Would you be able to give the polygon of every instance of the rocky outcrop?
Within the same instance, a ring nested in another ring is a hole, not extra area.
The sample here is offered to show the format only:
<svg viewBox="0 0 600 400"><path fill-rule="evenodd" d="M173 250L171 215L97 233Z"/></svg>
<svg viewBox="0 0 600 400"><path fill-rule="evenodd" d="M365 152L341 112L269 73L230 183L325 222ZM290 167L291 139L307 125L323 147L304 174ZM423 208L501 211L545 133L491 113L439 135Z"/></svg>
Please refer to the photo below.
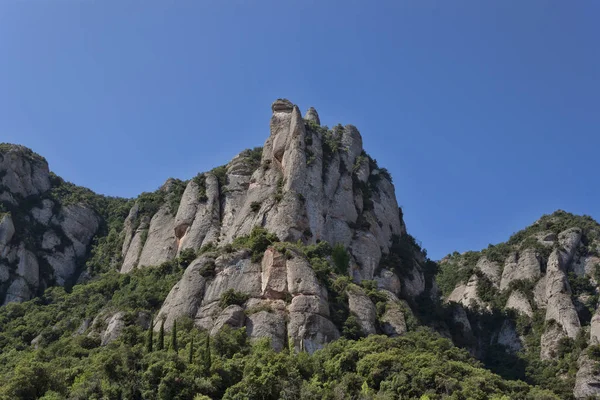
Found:
<svg viewBox="0 0 600 400"><path fill-rule="evenodd" d="M527 316L531 318L533 315L533 311L530 303L526 296L521 292L516 290L511 293L507 301L505 308L508 309L513 309L522 314Z"/></svg>
<svg viewBox="0 0 600 400"><path fill-rule="evenodd" d="M446 301L454 302L458 303L466 307L470 307L474 305L482 305L484 304L481 300L477 294L477 285L478 279L476 275L472 275L467 284L461 284L456 287L448 297Z"/></svg>
<svg viewBox="0 0 600 400"><path fill-rule="evenodd" d="M314 107L310 107L305 114L304 119L308 121L312 121L318 125L321 125L319 116L315 108Z"/></svg>
<svg viewBox="0 0 600 400"><path fill-rule="evenodd" d="M497 343L505 347L508 353L514 354L522 350L523 346L520 338L513 323L509 320L505 320L502 325L497 337Z"/></svg>
<svg viewBox="0 0 600 400"><path fill-rule="evenodd" d="M184 316L191 317L196 315L205 291L206 281L202 274L203 269L207 264L214 263L214 259L204 256L195 260L185 271L180 281L172 288L164 302L156 318L154 329L158 330L163 322L169 329L173 324L173 322L179 318Z"/></svg>
<svg viewBox="0 0 600 400"><path fill-rule="evenodd" d="M578 358L578 370L576 376L573 394L576 399L581 399L598 398L600 395L600 376L598 373L599 368L598 361L593 360L585 353Z"/></svg>
<svg viewBox="0 0 600 400"><path fill-rule="evenodd" d="M505 262L500 284L500 289L504 290L508 288L511 282L518 280L529 280L535 282L541 277L541 268L539 259L534 249L526 249L520 252L515 252L511 253Z"/></svg>
<svg viewBox="0 0 600 400"><path fill-rule="evenodd" d="M78 202L60 197L70 189L63 188L55 193L50 190L52 186L49 169L46 160L25 147L7 144L0 144L0 199L1 209L10 211L0 215L0 300L5 304L11 302L28 300L52 284L65 285L73 282L79 273L78 268L88 253L90 244L100 225L100 217L84 202ZM66 185L59 177L53 181L60 185Z"/></svg>
<svg viewBox="0 0 600 400"><path fill-rule="evenodd" d="M260 264L251 262L249 252L241 251L224 254L216 258L207 254L196 259L186 270L183 277L172 289L158 314L154 328L158 330L163 320L166 331L170 330L175 320L184 316L193 318L197 327L208 330L213 336L225 325L236 327L245 326L251 338L269 337L274 348L281 350L288 344L297 350L315 351L331 340L339 339L339 332L330 319L327 291L318 281L309 263L301 254L291 249L286 255L270 247L264 254ZM352 302L350 308L359 314L363 314L362 308L368 307L369 315L364 321L370 323L369 332L375 332L375 309L370 299L363 294L364 298ZM248 297L244 304L222 305L221 300L225 292L231 289ZM389 320L399 334L404 333L397 316L390 312ZM210 266L215 275L202 276Z"/></svg>
<svg viewBox="0 0 600 400"><path fill-rule="evenodd" d="M44 158L34 153L29 149L23 146L3 144L0 150L0 169L1 175L0 184L7 190L3 190L0 200L2 200L17 204L19 199L42 194L50 189L50 184L48 164Z"/></svg>
<svg viewBox="0 0 600 400"><path fill-rule="evenodd" d="M164 262L172 259L176 256L178 248L177 244L177 240L175 236L175 220L167 205L163 205L155 215L151 219L147 235L147 239L144 244L143 248L138 261L138 266L152 266L159 265Z"/></svg>
<svg viewBox="0 0 600 400"><path fill-rule="evenodd" d="M592 317L590 325L590 344L595 345L600 345L600 307L598 307Z"/></svg>
<svg viewBox="0 0 600 400"><path fill-rule="evenodd" d="M349 248L352 255L351 263L355 280L372 279L383 254L389 251L392 235L401 235L403 230L393 186L385 173L374 166L363 152L361 135L353 125L339 126L329 131L319 127L317 111L309 110L306 124L297 107L287 100L279 99L272 104L271 133L264 145L259 162L251 152L242 152L225 167L226 176L219 178L213 173L202 174L188 183L173 218L164 205L153 217L146 232L134 206L125 224L124 262L121 271L127 272L137 265L156 265L173 258L185 248L196 250L209 243L224 245L231 242L237 237L249 234L255 226L263 227L285 241L301 241L310 244L323 239L333 244L340 243ZM422 291L423 282L418 280L407 288L415 287L415 291ZM417 270L414 276L421 278Z"/></svg>
<svg viewBox="0 0 600 400"><path fill-rule="evenodd" d="M215 335L226 325L227 325L233 328L239 328L244 326L245 322L245 318L244 309L238 305L230 305L222 311L216 319L212 328L210 332L211 335Z"/></svg>
<svg viewBox="0 0 600 400"><path fill-rule="evenodd" d="M495 287L499 287L500 285L502 271L499 265L495 262L490 261L483 255L478 261L475 268L482 272L485 277L490 280Z"/></svg>
<svg viewBox="0 0 600 400"><path fill-rule="evenodd" d="M548 322L553 322L558 325L566 336L575 339L580 328L580 323L576 309L571 299L571 292L565 272L565 265L571 260L574 248L580 239L581 235L580 231L571 230L560 234L559 239L565 251L557 249L553 251L549 258L546 275L546 294L547 304L545 320ZM552 340L559 340L562 336L557 333L558 329L552 325L551 331L542 342L541 355L546 356L552 353L555 348L558 344L552 343Z"/></svg>
<svg viewBox="0 0 600 400"><path fill-rule="evenodd" d="M349 310L351 314L354 314L358 320L359 324L364 335L368 335L376 333L376 329L375 325L377 316L375 306L368 296L363 291L357 287L353 287L347 292L348 298Z"/></svg>

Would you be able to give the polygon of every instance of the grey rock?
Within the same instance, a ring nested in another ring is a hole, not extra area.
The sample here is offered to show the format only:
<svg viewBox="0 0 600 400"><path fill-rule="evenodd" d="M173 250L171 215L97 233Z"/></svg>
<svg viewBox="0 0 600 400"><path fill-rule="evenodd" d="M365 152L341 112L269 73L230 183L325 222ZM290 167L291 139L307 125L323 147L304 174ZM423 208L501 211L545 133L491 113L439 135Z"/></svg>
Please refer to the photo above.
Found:
<svg viewBox="0 0 600 400"><path fill-rule="evenodd" d="M138 262L138 266L156 266L172 259L176 256L178 248L174 227L175 220L169 209L168 204L164 204L152 218L145 243Z"/></svg>
<svg viewBox="0 0 600 400"><path fill-rule="evenodd" d="M32 295L31 291L26 281L23 277L18 277L14 279L8 289L7 289L3 304L4 305L8 304L12 302L22 302L31 299Z"/></svg>
<svg viewBox="0 0 600 400"><path fill-rule="evenodd" d="M573 394L576 399L583 399L596 398L600 397L600 377L597 372L598 368L598 362L589 358L589 357L584 351L578 360L578 369L575 380Z"/></svg>
<svg viewBox="0 0 600 400"><path fill-rule="evenodd" d="M470 307L475 304L482 306L484 306L484 304L477 294L477 287L478 279L476 275L472 275L467 284L461 284L454 289L448 297L448 302L455 302L460 304L466 307Z"/></svg>
<svg viewBox="0 0 600 400"><path fill-rule="evenodd" d="M106 319L107 326L100 336L101 340L101 345L105 346L119 338L122 332L125 327L124 316L124 312L117 312Z"/></svg>
<svg viewBox="0 0 600 400"><path fill-rule="evenodd" d="M249 259L242 259L233 264L228 266L218 273L214 279L208 283L202 303L203 306L215 302L219 301L224 292L231 289L247 294L251 297L261 297L262 292L261 273L262 273L260 265L252 263Z"/></svg>
<svg viewBox="0 0 600 400"><path fill-rule="evenodd" d="M57 235L55 231L52 230L48 230L44 232L42 239L42 249L47 250L54 250L55 247L60 245L61 241L58 235Z"/></svg>
<svg viewBox="0 0 600 400"><path fill-rule="evenodd" d="M534 288L534 302L538 308L545 309L547 305L546 290L546 274L539 279Z"/></svg>
<svg viewBox="0 0 600 400"><path fill-rule="evenodd" d="M307 313L318 314L324 317L329 317L329 305L326 297L322 296L310 295L298 295L292 298L291 303L288 308L289 313Z"/></svg>
<svg viewBox="0 0 600 400"><path fill-rule="evenodd" d="M358 264L359 268L357 272L357 280L369 280L373 279L375 270L378 266L381 259L381 252L380 247L375 238L371 233L365 233L361 232L357 234L357 238L352 243L351 248L351 252Z"/></svg>
<svg viewBox="0 0 600 400"><path fill-rule="evenodd" d="M322 348L325 344L331 341L336 340L340 337L339 331L329 319L321 315L308 312L290 312L289 316L288 331L290 343L296 351L305 351L311 354L315 351Z"/></svg>
<svg viewBox="0 0 600 400"><path fill-rule="evenodd" d="M61 252L55 251L45 256L46 259L52 268L54 273L54 277L58 285L62 286L72 278L77 268L77 258L73 246L68 246Z"/></svg>
<svg viewBox="0 0 600 400"><path fill-rule="evenodd" d="M513 309L522 314L526 315L531 318L533 315L533 311L530 303L526 296L521 292L515 289L510 295L506 304L505 309Z"/></svg>
<svg viewBox="0 0 600 400"><path fill-rule="evenodd" d="M523 346L520 338L516 331L516 328L512 322L508 320L505 320L502 325L497 337L497 343L505 347L505 348L510 354L514 354L522 350Z"/></svg>
<svg viewBox="0 0 600 400"><path fill-rule="evenodd" d="M175 225L176 235L179 240L179 251L187 248L198 249L211 242L216 243L219 237L221 226L220 216L221 210L219 182L212 172L205 175L206 194L207 200L201 202L198 198L198 188L193 179L188 185L184 194L176 219Z"/></svg>
<svg viewBox="0 0 600 400"><path fill-rule="evenodd" d="M504 290L508 288L511 282L518 280L526 280L537 281L541 275L541 268L539 259L534 249L526 249L521 252L515 252L510 254L505 263L500 284L500 289Z"/></svg>
<svg viewBox="0 0 600 400"><path fill-rule="evenodd" d="M200 273L204 265L213 260L204 256L195 260L188 266L179 282L172 288L164 302L156 318L154 329L158 330L164 320L165 330L170 330L174 321L182 317L187 317L194 318L200 306L206 285L206 280Z"/></svg>
<svg viewBox="0 0 600 400"><path fill-rule="evenodd" d="M81 323L80 325L74 333L74 335L82 335L90 328L92 321L90 318L85 318Z"/></svg>
<svg viewBox="0 0 600 400"><path fill-rule="evenodd" d="M396 296L400 296L402 285L400 280L396 274L391 271L386 269L382 269L379 274L379 275L375 277L375 281L377 282L378 288L384 290L388 290Z"/></svg>
<svg viewBox="0 0 600 400"><path fill-rule="evenodd" d="M228 325L234 328L238 328L244 326L245 320L245 316L244 311L241 306L235 305L230 305L222 311L220 315L217 318L210 333L211 335L215 335L222 329L224 325Z"/></svg>
<svg viewBox="0 0 600 400"><path fill-rule="evenodd" d="M85 206L77 204L72 204L61 208L59 221L62 229L68 238L72 241L76 256L81 257L85 256L89 244L99 227L100 221L97 215L90 209Z"/></svg>
<svg viewBox="0 0 600 400"><path fill-rule="evenodd" d="M541 337L541 343L540 356L541 360L549 360L553 359L557 356L558 352L559 343L561 339L567 336L561 327L561 326L556 323L551 323Z"/></svg>
<svg viewBox="0 0 600 400"><path fill-rule="evenodd" d="M590 344L595 345L599 345L600 343L600 307L598 307L592 317L590 325Z"/></svg>
<svg viewBox="0 0 600 400"><path fill-rule="evenodd" d="M7 265L0 263L0 282L5 282L9 279L10 275L9 267Z"/></svg>
<svg viewBox="0 0 600 400"><path fill-rule="evenodd" d="M288 289L287 285L288 279L287 274L286 257L271 247L265 251L262 261L262 296L271 299L285 298Z"/></svg>
<svg viewBox="0 0 600 400"><path fill-rule="evenodd" d="M500 286L501 275L502 271L499 265L495 262L490 261L484 256L480 257L475 267L482 272L492 283L496 287Z"/></svg>
<svg viewBox="0 0 600 400"><path fill-rule="evenodd" d="M367 335L376 333L376 329L375 324L377 316L375 306L366 294L358 287L356 286L351 288L347 291L349 308L350 313L354 314L357 318L364 334Z"/></svg>
<svg viewBox="0 0 600 400"><path fill-rule="evenodd" d="M9 244L12 239L15 232L15 229L12 218L10 214L4 214L0 220L0 253L2 252L3 248Z"/></svg>
<svg viewBox="0 0 600 400"><path fill-rule="evenodd" d="M50 189L49 171L47 161L30 150L23 146L15 145L11 145L0 153L0 170L2 178L0 183L6 187L10 193L26 197L43 193Z"/></svg>
<svg viewBox="0 0 600 400"><path fill-rule="evenodd" d="M314 272L307 260L301 257L294 256L292 259L287 260L286 264L287 266L287 286L289 293L293 294L320 295L322 291L322 288L318 281Z"/></svg>
<svg viewBox="0 0 600 400"><path fill-rule="evenodd" d="M381 327L384 333L389 336L393 337L401 335L407 332L407 328L404 314L401 309L397 304L392 302L388 302L384 313L381 318Z"/></svg>
<svg viewBox="0 0 600 400"><path fill-rule="evenodd" d="M41 208L37 207L32 208L31 214L35 220L43 225L48 226L53 216L53 212L54 202L49 199L43 199Z"/></svg>
<svg viewBox="0 0 600 400"><path fill-rule="evenodd" d="M25 279L25 281L31 286L29 287L37 288L39 284L39 265L36 257L33 253L26 249L23 243L19 247L18 255L19 261L17 269L17 274Z"/></svg>
<svg viewBox="0 0 600 400"><path fill-rule="evenodd" d="M280 351L285 348L286 338L286 323L282 314L264 311L260 311L260 312L249 315L246 319L247 334L251 339L255 339L267 337L271 340L271 344L275 351Z"/></svg>
<svg viewBox="0 0 600 400"><path fill-rule="evenodd" d="M317 124L318 125L320 125L320 119L318 114L315 108L314 107L310 107L307 111L304 117L305 120L311 121Z"/></svg>

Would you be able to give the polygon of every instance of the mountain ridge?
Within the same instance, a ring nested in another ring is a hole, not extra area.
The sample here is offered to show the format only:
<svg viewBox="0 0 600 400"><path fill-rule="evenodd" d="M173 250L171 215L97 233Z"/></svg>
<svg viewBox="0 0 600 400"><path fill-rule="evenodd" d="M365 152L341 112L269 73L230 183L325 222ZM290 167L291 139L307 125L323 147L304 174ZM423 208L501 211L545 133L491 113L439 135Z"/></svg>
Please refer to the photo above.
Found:
<svg viewBox="0 0 600 400"><path fill-rule="evenodd" d="M267 338L274 351L320 356L341 341L374 336L407 337L425 327L450 340L506 379L518 379L553 390L562 397L595 395L598 282L596 276L600 227L593 219L559 211L543 217L508 240L480 251L451 254L437 263L429 259L418 241L407 233L390 174L363 150L360 132L352 125L323 128L313 107L302 117L297 106L281 98L272 104L271 133L263 147L243 151L226 164L186 181L170 178L156 192L145 192L132 199L103 196L66 182L49 171L46 159L19 145L0 144L0 298L5 306L0 309L0 342L8 369L22 361L21 354L33 354L62 345L85 347L86 358L104 354L116 346L130 352L143 334L168 335L175 340L180 330L185 341L202 331L207 343L226 334L229 340L258 344ZM226 386L216 389L196 392L227 398ZM67 380L70 386L58 388L61 397L74 393L75 381ZM16 375L6 370L0 374L10 388ZM481 397L497 393L514 393L515 387L504 392L495 387ZM563 379L547 383L547 374L562 374ZM433 385L431 396L440 396L444 388ZM69 305L74 313L68 316L58 311ZM149 350L134 357L155 357ZM47 323L26 321L29 315ZM520 398L534 389L524 386ZM6 353L7 346L19 349L17 353ZM106 393L96 387L89 393Z"/></svg>

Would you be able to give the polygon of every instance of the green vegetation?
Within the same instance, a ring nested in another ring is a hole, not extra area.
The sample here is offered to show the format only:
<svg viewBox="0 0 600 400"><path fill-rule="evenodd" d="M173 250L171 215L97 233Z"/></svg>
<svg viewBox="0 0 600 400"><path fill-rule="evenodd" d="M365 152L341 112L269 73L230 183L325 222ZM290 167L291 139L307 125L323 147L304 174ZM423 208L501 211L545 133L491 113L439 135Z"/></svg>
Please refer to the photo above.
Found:
<svg viewBox="0 0 600 400"><path fill-rule="evenodd" d="M239 292L233 289L229 289L223 293L219 301L219 305L221 308L225 308L231 305L236 305L241 306L247 301L249 297L247 294Z"/></svg>
<svg viewBox="0 0 600 400"><path fill-rule="evenodd" d="M130 324L120 339L103 348L85 336L65 336L40 347L11 353L22 356L11 365L0 365L3 382L0 388L0 399L65 398L80 399L120 398L125 399L187 399L202 398L225 399L319 399L356 398L367 399L418 398L443 399L450 393L457 399L559 399L551 393L518 381L507 381L486 370L465 351L454 347L449 340L422 328L399 338L372 336L359 340L340 339L313 354L273 351L267 338L250 345L244 328L236 330L226 327L211 340L206 333L193 328L191 320L181 319L177 325L177 345L168 350L160 347L160 338L154 351L149 351L143 343L144 330ZM174 334L163 333L173 342Z"/></svg>
<svg viewBox="0 0 600 400"><path fill-rule="evenodd" d="M461 255L456 252L447 256L440 264L440 272L436 278L438 284L444 295L448 295L459 283L466 283L475 271L476 264L481 256L486 256L489 261L497 262L502 268L506 259L511 252L531 249L535 250L543 265L547 263L548 258L551 252L556 246L542 244L535 236L544 233L557 235L561 232L573 227L578 227L582 229L582 242L584 246L582 251L586 254L599 254L594 241L600 239L600 225L589 216L579 216L559 210L549 215L545 215L532 225L512 235L507 242L489 246L480 252L467 252Z"/></svg>
<svg viewBox="0 0 600 400"><path fill-rule="evenodd" d="M255 201L251 203L250 208L252 212L257 212L259 211L261 207L261 203Z"/></svg>
<svg viewBox="0 0 600 400"><path fill-rule="evenodd" d="M250 250L252 255L252 261L257 262L261 260L265 250L271 245L279 241L279 240L275 234L267 232L266 229L257 226L251 231L250 235L237 237L232 244L234 248L245 248Z"/></svg>
<svg viewBox="0 0 600 400"><path fill-rule="evenodd" d="M331 255L335 268L335 272L339 274L347 274L350 260L350 256L348 252L345 247L341 244L337 244L332 248Z"/></svg>

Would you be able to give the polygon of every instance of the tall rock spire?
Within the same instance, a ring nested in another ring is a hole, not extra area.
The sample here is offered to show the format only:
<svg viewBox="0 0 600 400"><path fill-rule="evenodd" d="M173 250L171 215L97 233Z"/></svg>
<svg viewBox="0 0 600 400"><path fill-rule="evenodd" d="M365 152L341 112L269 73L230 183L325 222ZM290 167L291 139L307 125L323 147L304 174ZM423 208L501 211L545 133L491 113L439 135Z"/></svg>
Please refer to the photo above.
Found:
<svg viewBox="0 0 600 400"><path fill-rule="evenodd" d="M320 119L318 114L315 108L314 107L310 107L307 111L304 117L305 120L312 121L316 123L318 125L320 125Z"/></svg>

